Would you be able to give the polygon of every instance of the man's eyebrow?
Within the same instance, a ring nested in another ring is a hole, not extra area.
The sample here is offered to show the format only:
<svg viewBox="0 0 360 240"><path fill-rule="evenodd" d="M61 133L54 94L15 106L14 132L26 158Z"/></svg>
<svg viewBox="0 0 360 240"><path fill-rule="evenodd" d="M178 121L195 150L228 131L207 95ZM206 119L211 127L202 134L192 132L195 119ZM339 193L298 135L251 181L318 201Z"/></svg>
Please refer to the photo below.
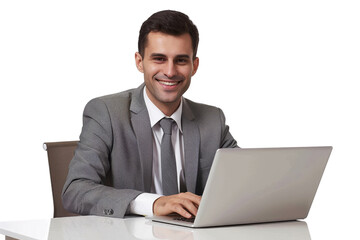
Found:
<svg viewBox="0 0 360 240"><path fill-rule="evenodd" d="M176 58L188 58L189 60L190 56L186 54L180 54L182 55L177 55Z"/></svg>
<svg viewBox="0 0 360 240"><path fill-rule="evenodd" d="M153 53L149 56L152 57L166 57L166 55L159 53Z"/></svg>
<svg viewBox="0 0 360 240"><path fill-rule="evenodd" d="M153 58L154 57L168 57L164 54L158 53L153 53L149 56ZM190 58L190 56L186 54L179 54L181 55L176 55L176 58Z"/></svg>

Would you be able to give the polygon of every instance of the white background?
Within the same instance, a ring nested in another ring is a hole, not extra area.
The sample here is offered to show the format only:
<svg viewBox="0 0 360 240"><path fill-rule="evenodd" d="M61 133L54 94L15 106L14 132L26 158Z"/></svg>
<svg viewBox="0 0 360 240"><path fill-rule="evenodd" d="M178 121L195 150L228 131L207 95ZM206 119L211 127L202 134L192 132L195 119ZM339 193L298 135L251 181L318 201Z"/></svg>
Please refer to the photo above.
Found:
<svg viewBox="0 0 360 240"><path fill-rule="evenodd" d="M263 0L241 1L115 1L85 1L73 0L51 1L4 1L0 1L0 172L0 221L47 218L52 217L52 199L46 152L42 148L42 142L77 140L82 127L82 112L85 105L92 98L133 88L141 84L144 77L135 69L134 54L137 50L138 31L143 21L156 11L166 9L173 9L186 12L199 28L200 34L199 56L201 65L186 96L192 100L222 107L231 131L241 147L267 147L292 146L332 145L334 149L307 221L312 239L324 239L355 238L360 197L354 194L359 191L360 98L358 82L360 78L360 5L358 1L338 0L267 1ZM336 228L337 224L345 228Z"/></svg>

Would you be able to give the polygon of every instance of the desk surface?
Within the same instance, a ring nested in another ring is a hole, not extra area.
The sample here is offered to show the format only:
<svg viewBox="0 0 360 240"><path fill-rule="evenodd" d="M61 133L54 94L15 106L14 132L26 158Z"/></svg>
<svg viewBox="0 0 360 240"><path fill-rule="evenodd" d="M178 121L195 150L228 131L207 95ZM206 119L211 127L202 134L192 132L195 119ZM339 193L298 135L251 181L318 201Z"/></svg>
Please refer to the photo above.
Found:
<svg viewBox="0 0 360 240"><path fill-rule="evenodd" d="M215 239L249 239L256 240L260 239L293 240L310 240L310 234L306 222L296 221L277 223L246 225L222 227L199 229L195 229L165 224L152 222L142 217L138 217L122 219L110 218L91 216L82 216L78 217L71 217L42 220L7 222L0 223L0 234L23 240L43 239L58 240L77 240L82 239L93 240L124 239L177 239L198 240L204 239L208 240Z"/></svg>

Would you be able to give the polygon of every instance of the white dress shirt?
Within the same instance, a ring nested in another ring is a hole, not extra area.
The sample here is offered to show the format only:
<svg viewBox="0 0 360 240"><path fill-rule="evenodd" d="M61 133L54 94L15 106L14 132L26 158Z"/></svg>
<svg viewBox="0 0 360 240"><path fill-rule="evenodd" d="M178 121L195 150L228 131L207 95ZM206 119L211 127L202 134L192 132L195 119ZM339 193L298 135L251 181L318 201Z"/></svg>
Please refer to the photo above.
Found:
<svg viewBox="0 0 360 240"><path fill-rule="evenodd" d="M147 95L145 86L143 93L145 102L149 115L153 136L153 157L152 176L151 193L142 193L130 203L128 210L129 213L143 215L153 215L153 204L156 199L162 196L163 192L162 190L161 157L161 142L163 134L163 130L160 126L159 122L163 117L170 117L163 114L151 101ZM182 100L180 105L176 111L170 116L177 124L173 124L172 133L172 143L174 150L176 162L178 189L180 193L186 191L186 184L183 170L184 168L184 146L182 128L181 120L182 112Z"/></svg>

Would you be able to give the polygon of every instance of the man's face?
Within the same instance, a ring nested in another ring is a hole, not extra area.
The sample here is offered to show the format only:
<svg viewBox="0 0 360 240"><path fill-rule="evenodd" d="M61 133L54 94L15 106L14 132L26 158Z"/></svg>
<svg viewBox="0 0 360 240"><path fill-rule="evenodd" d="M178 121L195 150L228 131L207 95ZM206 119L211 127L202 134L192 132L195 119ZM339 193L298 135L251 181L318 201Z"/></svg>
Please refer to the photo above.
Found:
<svg viewBox="0 0 360 240"><path fill-rule="evenodd" d="M147 94L152 102L163 112L167 115L171 114L176 110L179 105L181 100L181 96L185 93L189 86L191 81L191 77L195 74L199 63L199 58L193 59L192 41L189 34L185 34L178 36L174 36L159 32L150 32L147 37L147 44L146 44L143 59L139 53L135 53L135 58L137 67L140 72L144 73L144 79L145 81Z"/></svg>

